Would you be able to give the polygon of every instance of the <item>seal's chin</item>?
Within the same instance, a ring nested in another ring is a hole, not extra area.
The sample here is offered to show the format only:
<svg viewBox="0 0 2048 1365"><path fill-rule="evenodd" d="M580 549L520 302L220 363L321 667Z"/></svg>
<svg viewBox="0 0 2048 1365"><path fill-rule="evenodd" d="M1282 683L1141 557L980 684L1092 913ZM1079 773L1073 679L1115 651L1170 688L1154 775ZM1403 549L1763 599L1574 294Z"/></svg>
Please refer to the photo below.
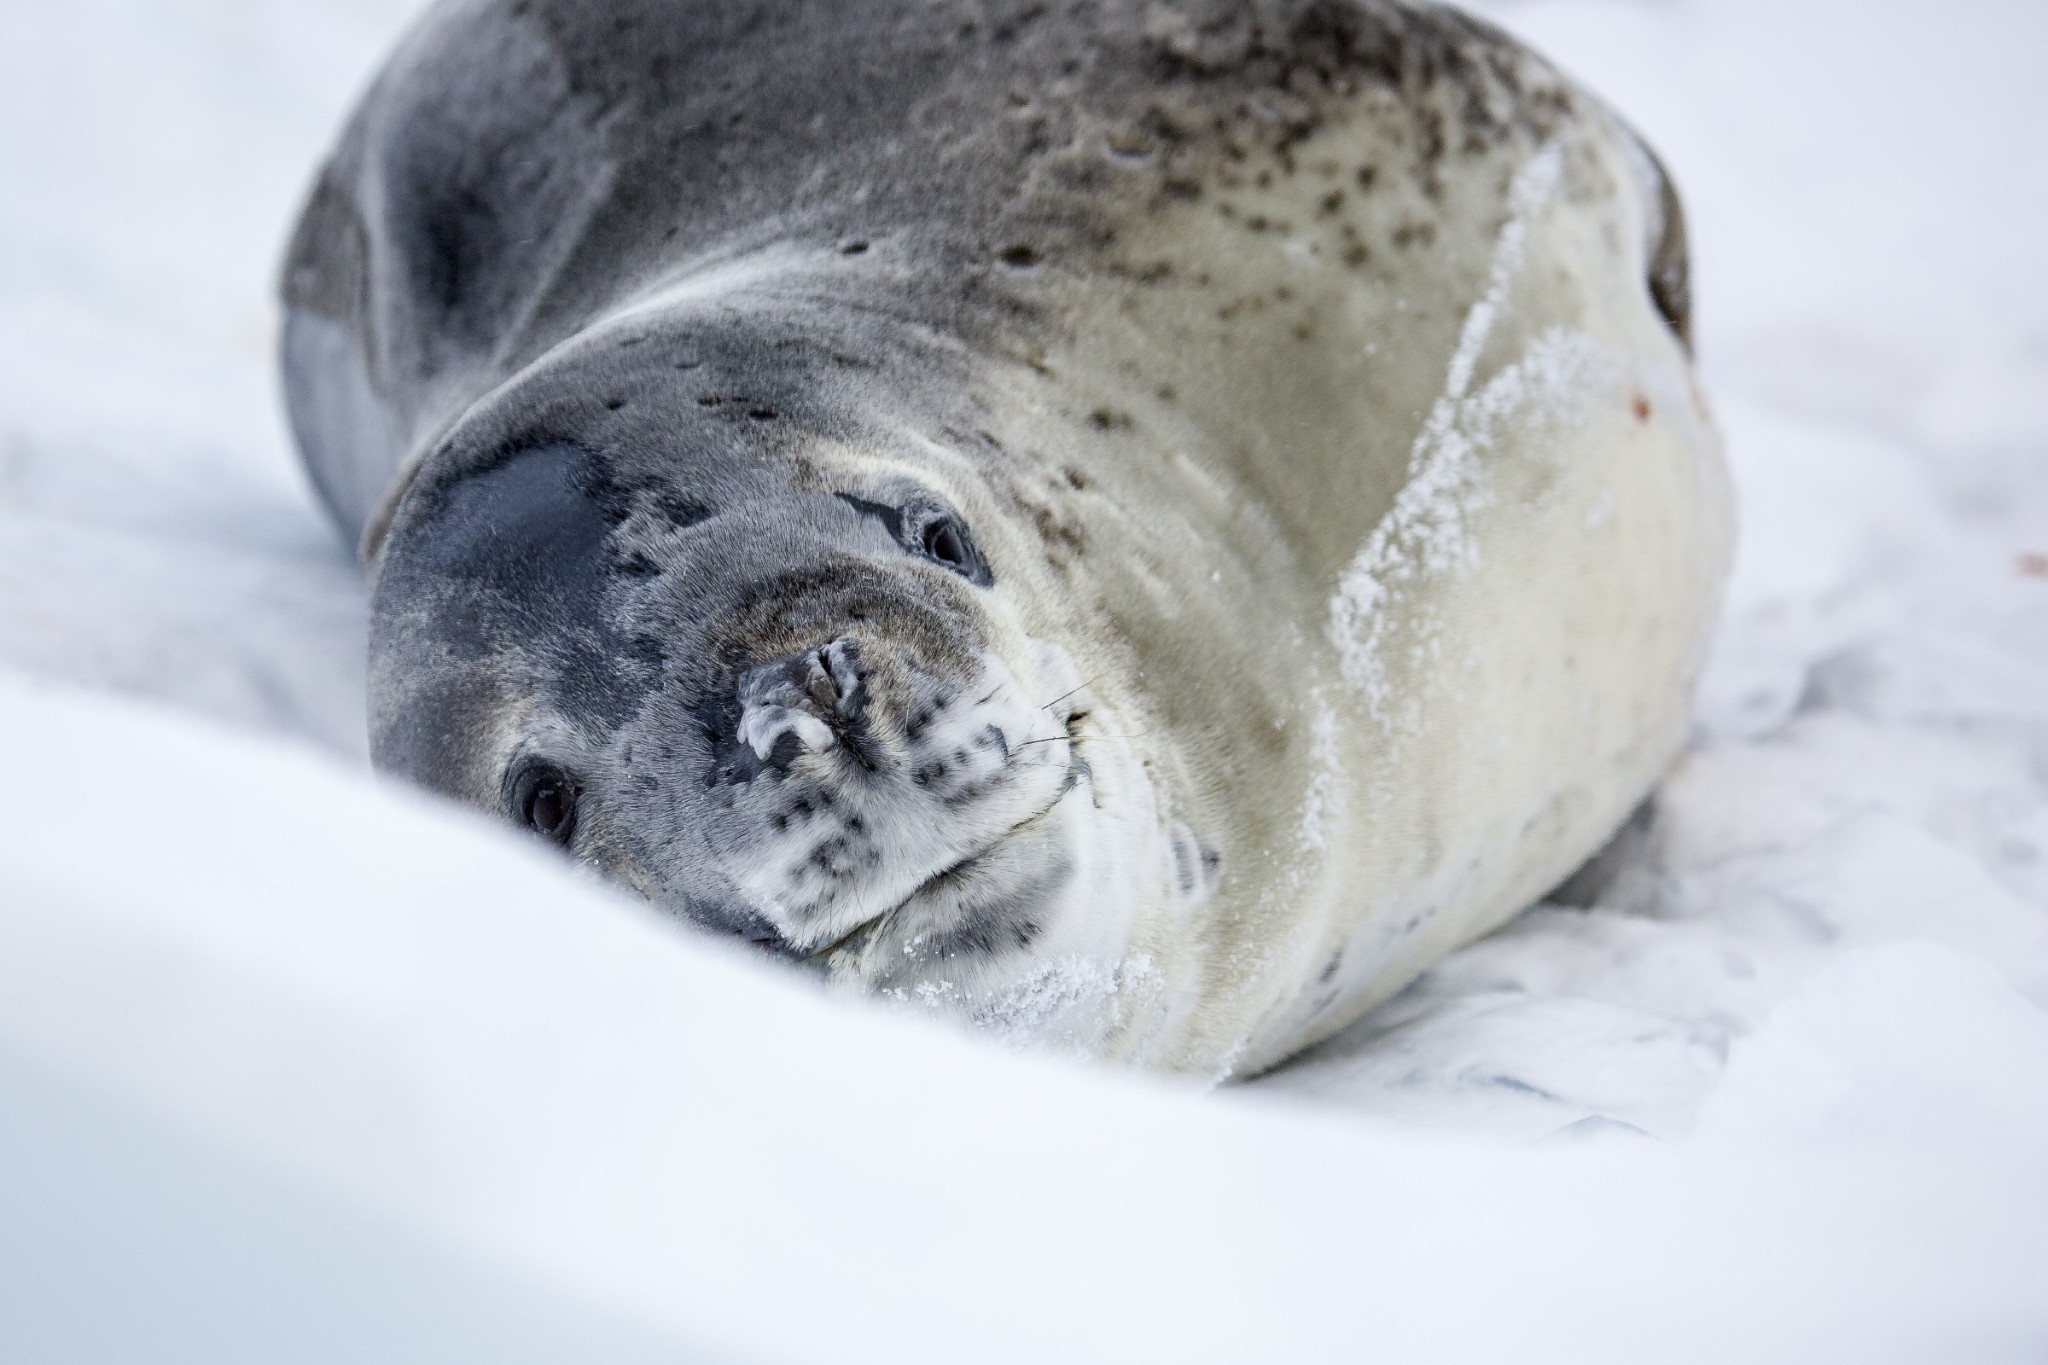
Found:
<svg viewBox="0 0 2048 1365"><path fill-rule="evenodd" d="M921 931L947 939L946 925L923 922L920 906L955 900L970 942L992 930L990 916L1018 922L1028 937L1038 929L1026 910L996 916L988 902L1017 900L1066 864L1036 828L1091 771L1078 754L1075 727L1086 714L1079 680L1034 658L1019 672L991 651L970 671L948 677L880 637L843 643L754 669L742 683L731 737L708 772L709 817L721 821L725 840L717 868L745 905L776 932L794 957L815 958L880 927L918 920ZM824 737L807 743L790 718L813 720ZM990 884L998 876L1014 889L999 895Z"/></svg>
<svg viewBox="0 0 2048 1365"><path fill-rule="evenodd" d="M982 959L1006 951L1024 951L1040 938L1074 869L1074 859L1061 845L1060 806L1072 798L1087 769L1074 745L1067 784L1050 804L979 848L933 873L897 902L882 909L831 944L809 955L804 961L836 977L847 967L863 963L871 971L877 964L863 961L880 942L894 943L905 961L943 961L964 955Z"/></svg>
<svg viewBox="0 0 2048 1365"><path fill-rule="evenodd" d="M1190 913L1215 888L1214 860L1159 801L1146 761L1112 709L1099 706L1068 661L1041 660L1030 699L1044 738L1011 748L1009 758L1038 765L1045 785L1031 804L1013 806L1005 823L958 840L892 896L872 895L873 909L803 958L832 988L950 1019L1002 1040L1087 1056L1102 1055L1132 1028L1149 1029L1170 1010L1149 945L1134 938L1140 925ZM929 831L935 840L960 832L958 826Z"/></svg>
<svg viewBox="0 0 2048 1365"><path fill-rule="evenodd" d="M1012 664L990 650L967 677L938 678L929 670L895 668L888 642L862 638L839 670L830 647L757 669L740 688L727 764L712 771L734 832L734 852L718 871L759 923L774 930L777 950L846 992L929 1009L1002 1033L1093 1053L1129 1015L1133 972L1149 972L1147 952L1133 947L1135 926L1177 908L1171 816L1162 810L1145 760L1112 707L1101 706L1063 649L1032 639ZM811 714L832 730L832 742L805 742L789 719ZM865 701L854 714L837 699Z"/></svg>

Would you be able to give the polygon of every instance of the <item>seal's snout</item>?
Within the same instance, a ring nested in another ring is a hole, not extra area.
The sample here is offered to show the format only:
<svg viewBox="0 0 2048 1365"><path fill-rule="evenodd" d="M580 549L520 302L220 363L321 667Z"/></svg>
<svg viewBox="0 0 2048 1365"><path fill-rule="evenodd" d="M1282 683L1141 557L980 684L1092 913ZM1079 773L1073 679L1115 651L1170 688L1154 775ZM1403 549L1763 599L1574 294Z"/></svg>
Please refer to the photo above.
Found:
<svg viewBox="0 0 2048 1365"><path fill-rule="evenodd" d="M737 692L742 711L737 736L763 763L787 766L801 751L821 752L837 745L840 735L859 722L869 699L858 647L851 639L841 639L819 648L803 651L755 667L742 675Z"/></svg>
<svg viewBox="0 0 2048 1365"><path fill-rule="evenodd" d="M1067 874L1049 870L1050 813L1087 773L1077 759L1070 723L1041 698L1071 691L1066 673L1026 684L992 651L956 676L934 660L920 640L877 628L871 619L858 634L745 667L706 707L707 780L681 789L703 797L690 813L718 836L718 871L733 897L799 956L814 954L861 930L892 924L931 945L951 943L955 929L966 935L957 951L982 955L1019 948L1050 922L1045 904ZM1022 936L990 927L1013 920L1032 927Z"/></svg>

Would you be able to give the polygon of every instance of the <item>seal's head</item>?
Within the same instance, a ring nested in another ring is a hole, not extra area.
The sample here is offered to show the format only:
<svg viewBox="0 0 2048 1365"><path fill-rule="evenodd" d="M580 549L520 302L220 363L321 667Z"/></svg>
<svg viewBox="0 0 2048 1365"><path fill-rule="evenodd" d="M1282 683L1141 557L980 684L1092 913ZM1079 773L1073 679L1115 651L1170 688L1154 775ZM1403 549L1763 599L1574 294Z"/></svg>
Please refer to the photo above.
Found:
<svg viewBox="0 0 2048 1365"><path fill-rule="evenodd" d="M943 979L952 990L1023 980L1047 952L1115 954L1119 914L1102 900L1105 857L1127 860L1144 842L1105 834L1082 741L1092 699L1067 652L1025 631L975 523L996 505L972 462L846 408L751 339L632 328L565 347L473 408L419 465L378 533L371 672L373 751L378 765L502 814L685 917L886 989ZM1086 916L1072 911L1084 872L1092 895Z"/></svg>

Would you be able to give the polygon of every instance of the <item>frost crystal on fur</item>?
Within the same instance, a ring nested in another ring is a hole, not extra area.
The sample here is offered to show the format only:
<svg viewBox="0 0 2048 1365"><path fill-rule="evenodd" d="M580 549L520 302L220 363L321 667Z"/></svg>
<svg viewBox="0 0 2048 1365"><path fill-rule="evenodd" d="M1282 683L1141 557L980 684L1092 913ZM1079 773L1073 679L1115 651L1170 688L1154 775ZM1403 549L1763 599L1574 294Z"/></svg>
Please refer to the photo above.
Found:
<svg viewBox="0 0 2048 1365"><path fill-rule="evenodd" d="M1498 235L1485 292L1467 311L1443 389L1413 446L1409 478L1392 507L1342 574L1330 605L1330 633L1339 650L1345 680L1362 692L1375 716L1386 716L1391 699L1382 656L1390 598L1402 585L1426 576L1454 573L1469 566L1476 551L1467 528L1468 518L1488 501L1483 457L1494 448L1502 420L1558 407L1573 390L1578 358L1596 343L1555 330L1545 333L1519 362L1506 368L1475 395L1470 393L1480 359L1510 301L1510 295L1525 258L1530 225L1556 192L1562 156L1555 144L1545 146L1518 172L1510 193L1510 218Z"/></svg>

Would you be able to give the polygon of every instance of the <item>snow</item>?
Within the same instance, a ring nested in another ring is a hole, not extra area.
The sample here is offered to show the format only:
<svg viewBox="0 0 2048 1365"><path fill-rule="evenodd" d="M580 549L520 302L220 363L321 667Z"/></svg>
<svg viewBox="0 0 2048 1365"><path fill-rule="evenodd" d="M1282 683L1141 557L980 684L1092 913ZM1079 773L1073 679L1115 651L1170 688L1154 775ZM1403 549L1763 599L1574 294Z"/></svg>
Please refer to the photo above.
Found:
<svg viewBox="0 0 2048 1365"><path fill-rule="evenodd" d="M641 1359L665 1345L707 1360L1388 1359L2019 1359L2044 1342L2037 1292L2048 1232L2028 1191L2048 1129L2044 1021L1962 954L1887 947L1835 962L1717 1093L1698 1140L1665 1145L1584 1132L1535 1150L1412 1134L1232 1092L1216 1095L1000 1051L895 1014L829 1001L768 968L689 938L476 817L377 785L312 753L69 692L15 685L6 695L20 770L44 775L0 795L10 846L0 951L0 1330L9 1358L382 1359L396 1340L412 1358ZM1920 997L1873 1035L1901 983Z"/></svg>
<svg viewBox="0 0 2048 1365"><path fill-rule="evenodd" d="M1005 1052L884 1011L847 1008L663 923L500 830L369 778L361 754L362 583L291 462L271 390L269 281L299 194L345 106L412 9L400 0L79 0L0 10L0 644L12 763L0 805L0 1347L8 1360L862 1360L871 1359L2020 1361L2048 1355L2048 539L2047 7L1989 0L1506 0L1485 7L1611 98L1655 143L1687 196L1696 251L1701 360L1738 479L1743 545L1689 752L1639 819L1588 872L1310 1057L1257 1084L1211 1093Z"/></svg>

